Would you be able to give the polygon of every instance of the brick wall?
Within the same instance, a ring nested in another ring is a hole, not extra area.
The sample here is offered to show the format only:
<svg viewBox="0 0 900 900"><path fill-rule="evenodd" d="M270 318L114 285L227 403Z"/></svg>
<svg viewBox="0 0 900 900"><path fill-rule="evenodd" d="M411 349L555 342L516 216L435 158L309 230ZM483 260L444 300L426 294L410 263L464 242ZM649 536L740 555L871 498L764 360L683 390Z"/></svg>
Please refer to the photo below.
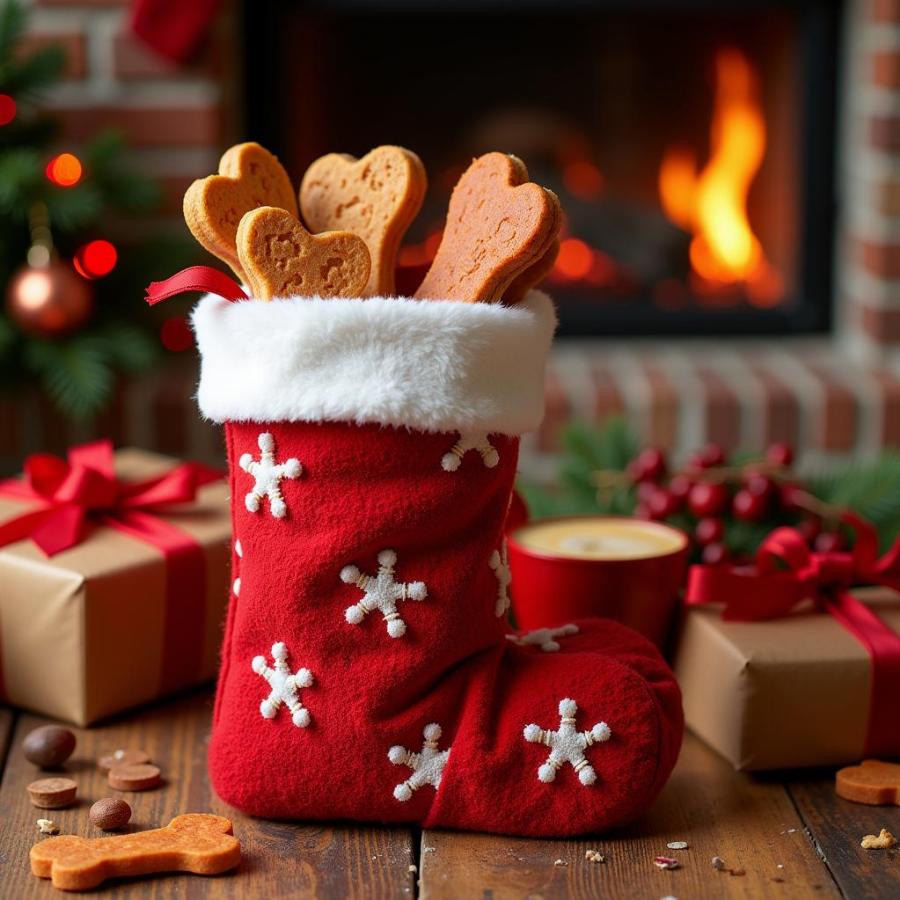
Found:
<svg viewBox="0 0 900 900"><path fill-rule="evenodd" d="M181 68L161 58L128 31L128 0L25 0L30 7L29 34L26 43L36 47L51 41L61 43L69 55L64 81L48 94L46 106L62 120L64 145L71 149L103 127L120 129L135 161L146 171L159 179L164 191L163 214L174 227L179 227L182 194L193 179L215 170L219 156L238 128L233 115L238 105L226 101L236 88L226 61L232 55L228 49L232 34L232 14L228 6L219 18L207 46L194 63Z"/></svg>
<svg viewBox="0 0 900 900"><path fill-rule="evenodd" d="M844 139L840 148L840 181L842 214L839 244L838 297L842 302L838 332L845 348L861 361L881 359L900 366L900 0L853 0L848 5L843 106Z"/></svg>

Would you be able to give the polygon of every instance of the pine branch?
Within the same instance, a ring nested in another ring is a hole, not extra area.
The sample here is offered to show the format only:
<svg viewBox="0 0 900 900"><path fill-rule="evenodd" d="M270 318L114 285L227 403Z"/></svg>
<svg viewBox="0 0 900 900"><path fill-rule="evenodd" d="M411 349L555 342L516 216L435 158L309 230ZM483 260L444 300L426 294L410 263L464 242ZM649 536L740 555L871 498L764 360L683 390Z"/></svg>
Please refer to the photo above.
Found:
<svg viewBox="0 0 900 900"><path fill-rule="evenodd" d="M24 33L26 18L25 8L16 0L7 0L0 8L0 71L9 61L12 55L13 49Z"/></svg>
<svg viewBox="0 0 900 900"><path fill-rule="evenodd" d="M26 362L38 375L47 394L60 411L72 419L83 420L98 412L106 403L112 390L113 374L108 361L101 349L93 345L89 337L76 336L65 342L28 341L25 351Z"/></svg>

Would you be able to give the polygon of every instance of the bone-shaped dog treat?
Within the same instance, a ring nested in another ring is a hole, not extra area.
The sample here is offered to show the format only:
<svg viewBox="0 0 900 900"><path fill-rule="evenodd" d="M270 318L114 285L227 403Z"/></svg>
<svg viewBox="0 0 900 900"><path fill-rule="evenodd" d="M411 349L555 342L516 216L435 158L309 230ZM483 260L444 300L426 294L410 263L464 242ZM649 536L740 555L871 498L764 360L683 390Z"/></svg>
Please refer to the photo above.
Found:
<svg viewBox="0 0 900 900"><path fill-rule="evenodd" d="M552 269L556 261L560 247L558 239L554 239L549 248L541 257L513 280L502 296L503 302L508 305L513 305L519 303L531 289L539 285Z"/></svg>
<svg viewBox="0 0 900 900"><path fill-rule="evenodd" d="M48 839L34 845L30 852L32 873L37 876L50 879L55 888L75 891L93 888L110 878L138 876L161 872L176 871L205 875L219 874L235 867L241 859L240 842L232 835L232 824L227 818L208 814L186 814L175 817L166 827L110 837L89 839L68 835Z"/></svg>
<svg viewBox="0 0 900 900"><path fill-rule="evenodd" d="M560 206L554 193L529 181L526 166L515 157L493 151L476 159L459 180L451 197L444 234L433 263L416 294L418 298L492 302L500 300L514 279L538 261L550 248L558 233L560 221Z"/></svg>
<svg viewBox="0 0 900 900"><path fill-rule="evenodd" d="M422 162L415 153L397 146L380 146L358 160L346 154L332 153L318 159L306 170L299 193L301 212L307 225L315 233L332 230L345 230L357 235L365 241L371 256L371 273L361 296L389 296L395 292L394 274L397 255L403 236L421 208L427 185L427 176Z"/></svg>
<svg viewBox="0 0 900 900"><path fill-rule="evenodd" d="M294 190L288 175L275 156L258 144L250 142L233 146L221 157L218 174L194 181L185 194L183 208L186 222L193 235L204 248L228 264L243 282L245 274L241 267L236 249L237 229L243 215L253 209L263 206L271 206L284 209L296 216L298 211Z"/></svg>
<svg viewBox="0 0 900 900"><path fill-rule="evenodd" d="M842 768L836 774L835 781L836 793L843 798L855 802L876 805L900 805L900 764L864 759L860 765Z"/></svg>
<svg viewBox="0 0 900 900"><path fill-rule="evenodd" d="M266 207L248 212L242 219L237 234L238 254L254 296L259 299L269 300L275 297L318 296L323 298L360 296L368 280L370 271L370 257L364 241L350 232L328 232L312 236L298 220L284 210Z"/></svg>

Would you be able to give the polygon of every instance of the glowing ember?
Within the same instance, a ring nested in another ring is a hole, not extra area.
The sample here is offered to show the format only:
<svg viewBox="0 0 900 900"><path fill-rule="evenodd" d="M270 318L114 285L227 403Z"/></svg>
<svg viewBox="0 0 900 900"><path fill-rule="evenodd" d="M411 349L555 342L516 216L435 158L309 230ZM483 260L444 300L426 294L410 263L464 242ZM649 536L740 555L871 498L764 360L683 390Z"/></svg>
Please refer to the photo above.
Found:
<svg viewBox="0 0 900 900"><path fill-rule="evenodd" d="M565 187L574 196L584 200L591 201L598 199L602 192L604 179L599 169L593 163L583 160L568 163L563 169L562 176Z"/></svg>
<svg viewBox="0 0 900 900"><path fill-rule="evenodd" d="M772 269L750 224L747 212L747 194L764 158L766 143L766 127L757 93L756 76L745 56L735 49L722 49L716 57L716 92L710 135L711 156L704 169L698 173L694 153L682 147L669 148L659 170L659 191L663 209L671 221L693 234L689 254L693 270L706 281L722 285L746 283L751 301L763 307L777 303L783 291L780 276Z"/></svg>

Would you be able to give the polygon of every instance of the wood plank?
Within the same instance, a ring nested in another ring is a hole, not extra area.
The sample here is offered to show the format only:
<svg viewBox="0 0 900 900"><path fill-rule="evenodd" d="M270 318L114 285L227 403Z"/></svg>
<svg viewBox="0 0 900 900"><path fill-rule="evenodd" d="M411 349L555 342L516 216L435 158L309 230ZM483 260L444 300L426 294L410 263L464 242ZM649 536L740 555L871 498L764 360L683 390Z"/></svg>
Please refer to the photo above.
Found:
<svg viewBox="0 0 900 900"><path fill-rule="evenodd" d="M814 776L789 784L789 791L803 819L841 890L855 900L900 897L900 849L886 850L865 850L860 847L861 838L867 834L878 834L881 828L886 828L896 836L900 835L900 808L859 804L843 800L834 793L834 776Z"/></svg>
<svg viewBox="0 0 900 900"><path fill-rule="evenodd" d="M277 898L412 897L414 890L414 873L408 871L414 860L412 835L408 829L295 824L255 820L230 809L211 792L206 775L206 751L212 702L206 691L93 729L75 729L78 747L65 769L79 784L80 803L70 809L46 812L30 806L25 786L41 774L23 758L19 744L28 731L47 721L32 715L22 715L16 724L13 742L0 789L0 880L3 896L19 899L61 897L47 882L31 875L27 852L39 838L34 824L39 817L53 818L65 833L93 836L101 835L87 820L91 803L105 796L115 796L94 763L99 756L121 747L145 749L160 765L167 783L159 790L123 795L133 807L133 829L157 828L181 812L212 812L230 817L243 848L243 860L237 873L210 878L187 875L167 875L128 881L89 893L119 898Z"/></svg>
<svg viewBox="0 0 900 900"><path fill-rule="evenodd" d="M556 841L491 837L485 835L430 831L423 832L421 858L421 898L435 900L490 896L494 900L527 896L556 897L610 897L771 898L791 900L840 896L826 867L821 863L785 788L778 781L752 778L738 773L695 738L688 735L674 774L656 804L642 821L614 835L595 839ZM652 864L656 854L679 857L682 869L662 872ZM746 871L742 876L714 870L710 859L718 854L730 868ZM597 849L607 858L605 863L591 863L584 858L587 849ZM671 852L665 845L678 839L689 842L689 850Z"/></svg>

